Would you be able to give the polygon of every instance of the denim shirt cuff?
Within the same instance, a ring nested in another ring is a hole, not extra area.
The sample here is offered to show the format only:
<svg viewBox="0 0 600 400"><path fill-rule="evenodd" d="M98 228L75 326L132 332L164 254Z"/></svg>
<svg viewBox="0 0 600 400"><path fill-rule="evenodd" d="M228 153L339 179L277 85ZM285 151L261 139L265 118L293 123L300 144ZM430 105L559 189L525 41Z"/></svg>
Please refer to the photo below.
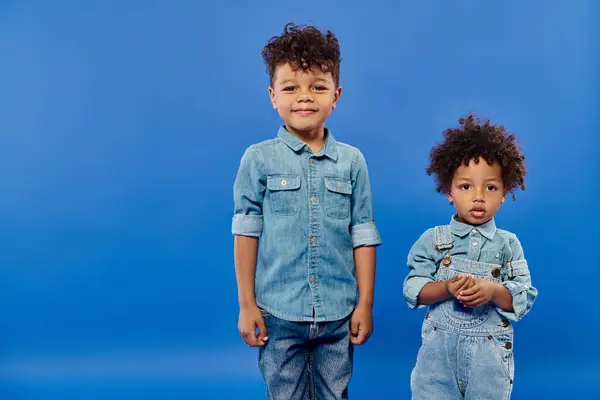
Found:
<svg viewBox="0 0 600 400"><path fill-rule="evenodd" d="M513 310L515 311L510 312L497 307L498 312L505 317L511 320L515 321L519 321L524 315L526 310L527 296L527 287L521 283L512 281L502 283L509 291L513 300Z"/></svg>
<svg viewBox="0 0 600 400"><path fill-rule="evenodd" d="M232 227L232 233L235 235L249 236L256 237L260 237L262 233L263 227L263 215L247 215L237 214L233 216Z"/></svg>
<svg viewBox="0 0 600 400"><path fill-rule="evenodd" d="M374 222L369 222L361 224L352 226L350 229L354 249L355 248L361 246L377 246L382 244L381 238Z"/></svg>
<svg viewBox="0 0 600 400"><path fill-rule="evenodd" d="M404 290L403 293L406 301L410 309L413 310L423 308L427 305L418 304L418 296L424 286L428 283L433 282L433 280L429 278L421 277L416 276L411 278L404 286Z"/></svg>

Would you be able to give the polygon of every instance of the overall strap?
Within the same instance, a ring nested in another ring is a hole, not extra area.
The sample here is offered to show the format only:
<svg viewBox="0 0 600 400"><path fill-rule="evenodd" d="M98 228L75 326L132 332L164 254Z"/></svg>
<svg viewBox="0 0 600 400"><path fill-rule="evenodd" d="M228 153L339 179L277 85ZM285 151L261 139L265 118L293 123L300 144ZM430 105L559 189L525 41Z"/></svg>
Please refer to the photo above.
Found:
<svg viewBox="0 0 600 400"><path fill-rule="evenodd" d="M453 241L452 234L450 230L449 225L441 225L434 228L434 234L435 246L436 250L440 251L447 250L453 248Z"/></svg>

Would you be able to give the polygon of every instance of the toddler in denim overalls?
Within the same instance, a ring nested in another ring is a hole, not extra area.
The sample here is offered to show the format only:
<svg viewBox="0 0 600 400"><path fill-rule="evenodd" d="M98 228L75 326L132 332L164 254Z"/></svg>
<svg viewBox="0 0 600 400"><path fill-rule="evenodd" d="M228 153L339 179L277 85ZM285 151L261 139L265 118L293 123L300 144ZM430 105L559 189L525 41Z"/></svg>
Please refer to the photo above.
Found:
<svg viewBox="0 0 600 400"><path fill-rule="evenodd" d="M445 141L432 150L428 174L434 174L437 180L437 191L445 194L458 211L447 225L441 225L427 230L411 248L408 258L409 273L404 283L404 296L411 309L429 306L422 328L422 343L410 380L413 399L509 399L512 391L514 375L513 349L514 345L512 321L518 321L531 309L538 292L531 284L530 272L519 241L513 233L496 228L494 216L507 195L519 186L524 190L525 159L514 142L514 137L503 128L470 115L460 120L461 127L444 131Z"/></svg>

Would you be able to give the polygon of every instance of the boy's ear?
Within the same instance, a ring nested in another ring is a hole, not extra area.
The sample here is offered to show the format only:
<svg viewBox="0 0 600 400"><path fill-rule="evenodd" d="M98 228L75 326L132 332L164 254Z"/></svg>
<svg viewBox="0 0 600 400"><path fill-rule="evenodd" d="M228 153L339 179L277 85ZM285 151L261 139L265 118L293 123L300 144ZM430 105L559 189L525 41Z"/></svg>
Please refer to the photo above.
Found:
<svg viewBox="0 0 600 400"><path fill-rule="evenodd" d="M334 93L334 97L332 107L332 109L335 109L338 101L342 93L342 87L340 86L338 86L335 91Z"/></svg>
<svg viewBox="0 0 600 400"><path fill-rule="evenodd" d="M446 196L449 202L449 204L453 204L453 200L450 194L446 194Z"/></svg>
<svg viewBox="0 0 600 400"><path fill-rule="evenodd" d="M274 90L272 86L269 86L268 90L269 92L269 97L270 97L273 108L273 109L277 110L277 105L275 99L275 94Z"/></svg>

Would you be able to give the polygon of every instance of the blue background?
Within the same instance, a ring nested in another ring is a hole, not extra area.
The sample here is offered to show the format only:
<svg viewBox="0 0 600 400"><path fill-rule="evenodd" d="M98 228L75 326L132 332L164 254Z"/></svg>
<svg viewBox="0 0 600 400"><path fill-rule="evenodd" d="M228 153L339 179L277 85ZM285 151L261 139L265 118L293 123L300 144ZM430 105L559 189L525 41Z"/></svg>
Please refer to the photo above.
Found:
<svg viewBox="0 0 600 400"><path fill-rule="evenodd" d="M256 366L256 351L243 344L237 333L237 303L230 228L233 206L232 185L243 150L252 143L273 137L280 122L268 101L266 72L259 53L269 37L279 34L286 22L313 23L334 30L341 42L343 96L329 123L337 139L358 146L367 158L372 181L376 219L385 244L379 250L374 335L367 346L357 349L352 395L356 399L409 399L409 376L419 345L419 329L423 312L409 312L401 296L407 250L425 228L448 221L452 210L425 172L429 149L460 116L473 110L515 131L528 158L527 190L505 204L497 217L498 225L520 235L540 295L531 314L516 327L516 378L513 398L590 398L600 395L597 293L598 247L598 71L599 5L591 0L556 2L407 1L343 2L149 1L0 1L0 291L0 399L263 399L263 385Z"/></svg>

